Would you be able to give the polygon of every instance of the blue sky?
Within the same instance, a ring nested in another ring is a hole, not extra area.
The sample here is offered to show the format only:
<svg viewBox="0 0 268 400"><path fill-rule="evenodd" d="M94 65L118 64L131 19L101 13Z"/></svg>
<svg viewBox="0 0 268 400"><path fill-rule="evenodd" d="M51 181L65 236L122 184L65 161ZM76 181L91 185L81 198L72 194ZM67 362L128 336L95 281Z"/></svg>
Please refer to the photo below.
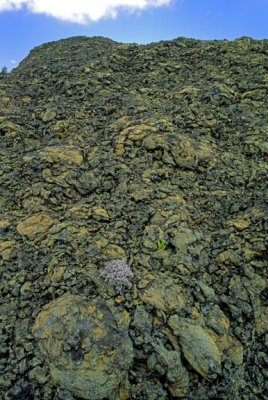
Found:
<svg viewBox="0 0 268 400"><path fill-rule="evenodd" d="M170 40L180 36L201 39L227 39L231 40L243 36L248 36L258 39L268 38L268 0L74 0L0 0L0 68L5 65L9 70L17 66L20 61L26 56L32 48L46 42L79 35L92 36L105 36L117 41L124 42L149 43L161 40Z"/></svg>

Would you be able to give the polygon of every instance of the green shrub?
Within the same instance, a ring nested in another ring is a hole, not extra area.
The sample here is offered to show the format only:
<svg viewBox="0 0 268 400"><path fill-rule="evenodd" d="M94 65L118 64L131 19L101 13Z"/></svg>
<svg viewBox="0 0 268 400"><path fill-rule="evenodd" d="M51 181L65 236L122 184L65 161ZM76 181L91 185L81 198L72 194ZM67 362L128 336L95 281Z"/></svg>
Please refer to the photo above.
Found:
<svg viewBox="0 0 268 400"><path fill-rule="evenodd" d="M0 77L6 76L8 73L7 67L5 66L3 66L0 73Z"/></svg>

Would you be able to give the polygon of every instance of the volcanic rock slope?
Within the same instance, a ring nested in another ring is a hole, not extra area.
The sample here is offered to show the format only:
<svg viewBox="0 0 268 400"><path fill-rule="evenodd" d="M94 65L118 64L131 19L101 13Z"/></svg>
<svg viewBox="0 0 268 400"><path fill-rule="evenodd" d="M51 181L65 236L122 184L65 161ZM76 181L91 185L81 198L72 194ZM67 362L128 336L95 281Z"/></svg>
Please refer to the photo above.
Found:
<svg viewBox="0 0 268 400"><path fill-rule="evenodd" d="M146 45L124 44L100 37L75 37L38 46L9 74L0 78L0 277L0 391L2 399L137 399L141 400L188 399L267 399L268 386L267 277L267 258L265 238L265 197L267 193L267 129L268 41L244 37L233 41L201 41L183 38Z"/></svg>

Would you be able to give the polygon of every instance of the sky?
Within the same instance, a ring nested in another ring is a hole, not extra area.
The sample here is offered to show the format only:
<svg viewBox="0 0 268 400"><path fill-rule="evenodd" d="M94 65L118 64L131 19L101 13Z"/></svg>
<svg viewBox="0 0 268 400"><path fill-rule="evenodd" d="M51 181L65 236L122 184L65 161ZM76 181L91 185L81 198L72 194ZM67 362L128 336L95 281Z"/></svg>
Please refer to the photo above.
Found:
<svg viewBox="0 0 268 400"><path fill-rule="evenodd" d="M0 0L0 70L4 65L9 70L19 65L20 61L27 56L31 49L43 43L79 35L88 36L104 36L119 42L145 44L162 40L169 40L179 37L185 37L205 40L216 39L226 39L231 40L244 36L249 36L255 39L268 39L268 0Z"/></svg>

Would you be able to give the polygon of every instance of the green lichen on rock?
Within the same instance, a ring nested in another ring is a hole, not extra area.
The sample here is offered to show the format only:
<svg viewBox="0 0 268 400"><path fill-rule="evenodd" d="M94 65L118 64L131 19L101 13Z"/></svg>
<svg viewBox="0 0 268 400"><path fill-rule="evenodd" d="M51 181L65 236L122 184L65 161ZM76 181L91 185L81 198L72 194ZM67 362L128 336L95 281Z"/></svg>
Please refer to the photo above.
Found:
<svg viewBox="0 0 268 400"><path fill-rule="evenodd" d="M206 330L196 322L189 319L180 318L176 315L169 318L169 325L179 338L179 342L182 348L183 354L192 367L206 379L215 379L218 373L221 373L221 354L214 340Z"/></svg>
<svg viewBox="0 0 268 400"><path fill-rule="evenodd" d="M37 46L17 67L0 79L0 330L0 399L69 399L83 396L87 386L91 387L91 398L155 400L185 398L192 400L214 398L236 400L262 398L267 392L267 246L265 232L267 216L265 198L267 187L267 89L268 41L243 37L234 41L177 39L144 45L118 43L102 37L75 37ZM116 290L101 277L103 266L115 260L126 260L134 276ZM46 311L50 311L52 324L45 323L40 332L32 328ZM95 305L99 312L96 320L85 311L85 304ZM107 354L91 338L96 328ZM88 329L85 335L77 336L83 319ZM66 313L55 320L53 314L61 309ZM88 365L92 367L96 381L90 379ZM60 299L65 299L64 308L59 306ZM64 375L62 366L68 366L68 373Z"/></svg>
<svg viewBox="0 0 268 400"><path fill-rule="evenodd" d="M51 378L55 385L59 386L82 398L91 400L107 398L113 390L117 388L131 366L133 359L133 348L125 326L122 323L118 324L111 308L102 301L94 300L89 301L84 297L66 294L45 306L38 315L33 326L33 334L38 339L41 351L49 365Z"/></svg>

